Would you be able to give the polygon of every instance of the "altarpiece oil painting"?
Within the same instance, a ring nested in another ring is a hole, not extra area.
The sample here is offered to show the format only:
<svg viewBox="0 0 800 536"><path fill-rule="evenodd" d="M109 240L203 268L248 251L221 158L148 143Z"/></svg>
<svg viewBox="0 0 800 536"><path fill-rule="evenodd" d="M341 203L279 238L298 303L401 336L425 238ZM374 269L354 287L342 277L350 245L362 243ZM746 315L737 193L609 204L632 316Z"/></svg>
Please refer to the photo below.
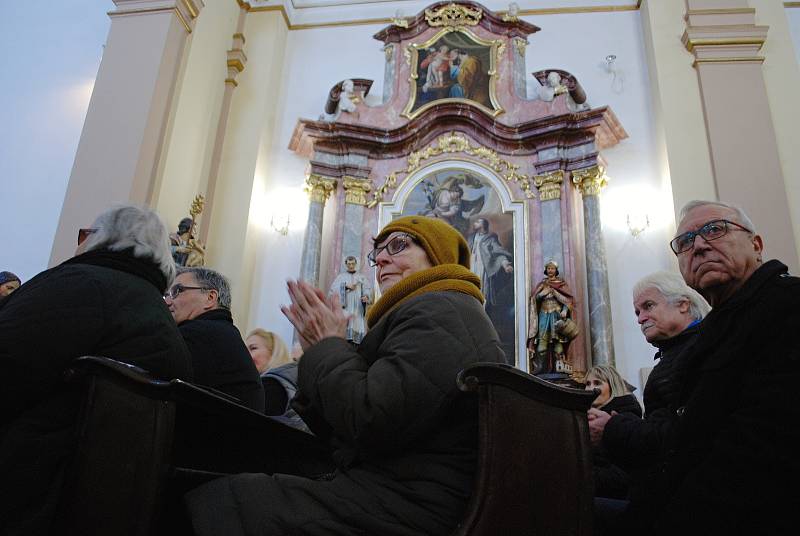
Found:
<svg viewBox="0 0 800 536"><path fill-rule="evenodd" d="M499 335L502 347L511 364L515 364L518 346L519 322L525 322L524 306L517 308L514 289L520 284L524 296L524 280L517 281L515 266L525 267L521 203L517 203L518 210L514 210L507 188L488 170L467 162L451 161L424 168L398 188L397 203L386 205L388 220L407 215L422 215L444 219L464 235L471 252L471 269L480 277L485 309ZM519 263L516 254L520 250ZM516 311L522 311L521 318Z"/></svg>
<svg viewBox="0 0 800 536"><path fill-rule="evenodd" d="M408 117L412 117L436 103L444 100L451 101L467 100L493 115L503 112L497 103L494 90L496 69L495 64L498 42L481 39L465 29L455 31L445 30L438 33L426 42L413 44L409 49L412 55L410 59L412 65L410 83L410 99L405 112Z"/></svg>

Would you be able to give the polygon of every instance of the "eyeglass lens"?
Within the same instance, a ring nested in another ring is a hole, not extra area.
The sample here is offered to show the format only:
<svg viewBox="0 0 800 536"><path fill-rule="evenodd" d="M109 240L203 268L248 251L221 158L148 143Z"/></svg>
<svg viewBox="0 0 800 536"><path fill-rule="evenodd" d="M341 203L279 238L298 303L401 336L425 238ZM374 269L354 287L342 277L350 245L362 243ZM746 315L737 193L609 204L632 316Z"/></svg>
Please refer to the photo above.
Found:
<svg viewBox="0 0 800 536"><path fill-rule="evenodd" d="M681 253L692 248L696 237L698 235L709 241L719 238L726 234L728 229L728 222L725 220L716 220L707 223L696 231L691 231L677 237L672 241L671 246L676 253Z"/></svg>
<svg viewBox="0 0 800 536"><path fill-rule="evenodd" d="M409 238L407 235L398 235L392 239L386 244L384 246L373 249L368 255L368 260L371 266L377 265L377 257L382 250L386 249L387 253L392 256L404 250L408 246Z"/></svg>

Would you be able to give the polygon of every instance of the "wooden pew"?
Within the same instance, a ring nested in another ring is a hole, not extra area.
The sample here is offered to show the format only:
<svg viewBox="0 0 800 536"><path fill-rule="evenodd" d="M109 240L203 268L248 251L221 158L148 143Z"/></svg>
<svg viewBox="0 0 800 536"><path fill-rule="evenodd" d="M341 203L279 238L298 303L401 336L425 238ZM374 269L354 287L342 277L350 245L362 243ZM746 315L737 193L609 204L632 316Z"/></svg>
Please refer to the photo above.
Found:
<svg viewBox="0 0 800 536"><path fill-rule="evenodd" d="M457 382L461 390L479 395L479 465L473 495L462 523L452 536L538 535L577 536L590 536L592 532L593 493L591 449L588 431L587 411L596 393L556 386L507 365L497 364L476 364L459 373Z"/></svg>

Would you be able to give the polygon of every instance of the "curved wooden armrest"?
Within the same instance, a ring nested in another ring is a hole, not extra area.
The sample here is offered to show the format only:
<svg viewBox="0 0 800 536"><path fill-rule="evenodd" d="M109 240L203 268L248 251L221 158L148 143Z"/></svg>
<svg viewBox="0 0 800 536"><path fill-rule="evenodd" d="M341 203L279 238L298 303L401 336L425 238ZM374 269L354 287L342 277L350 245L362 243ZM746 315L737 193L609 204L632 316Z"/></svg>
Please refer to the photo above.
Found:
<svg viewBox="0 0 800 536"><path fill-rule="evenodd" d="M494 363L477 363L467 367L458 374L457 381L458 388L465 392L476 392L479 386L489 384L502 386L512 390L526 397L549 405L571 410L578 410L587 411L596 396L594 392L560 386L521 371L510 365Z"/></svg>

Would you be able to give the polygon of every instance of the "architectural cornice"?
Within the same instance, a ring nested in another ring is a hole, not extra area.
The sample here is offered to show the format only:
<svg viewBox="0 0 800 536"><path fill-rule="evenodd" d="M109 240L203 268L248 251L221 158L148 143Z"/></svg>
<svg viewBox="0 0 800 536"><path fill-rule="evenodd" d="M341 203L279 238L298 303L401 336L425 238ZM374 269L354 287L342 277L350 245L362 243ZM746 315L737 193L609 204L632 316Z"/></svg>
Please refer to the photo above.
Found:
<svg viewBox="0 0 800 536"><path fill-rule="evenodd" d="M365 18L342 19L307 22L302 22L298 20L306 17L294 17L299 13L304 14L319 8L309 7L293 7L289 9L282 4L275 5L262 3L257 0L234 0L243 9L251 13L280 11L288 30L294 31L320 28L358 26L363 25L392 25L399 20L392 16ZM627 12L639 10L641 6L642 0L637 0L636 4L622 5L559 6L528 9L520 9L518 17L566 14ZM500 20L508 13L499 10L496 14ZM415 17L406 17L404 21L409 22ZM529 24L524 21L519 21L523 24ZM294 14L290 17L289 12Z"/></svg>
<svg viewBox="0 0 800 536"><path fill-rule="evenodd" d="M174 13L187 32L191 34L195 20L204 6L203 0L113 0L116 9L107 13L112 18L126 16L136 16L163 13Z"/></svg>
<svg viewBox="0 0 800 536"><path fill-rule="evenodd" d="M480 132L487 137L482 143L496 147L500 151L517 154L533 154L542 149L552 146L576 146L594 141L599 149L615 145L628 136L609 107L602 107L585 111L537 119L514 125L504 125L472 106L462 103L443 103L424 112L399 128L381 129L365 125L306 120L299 121L291 140L289 148L310 158L312 150L338 154L343 146L361 151L374 159L389 159L406 155L421 146L428 145L444 131Z"/></svg>

